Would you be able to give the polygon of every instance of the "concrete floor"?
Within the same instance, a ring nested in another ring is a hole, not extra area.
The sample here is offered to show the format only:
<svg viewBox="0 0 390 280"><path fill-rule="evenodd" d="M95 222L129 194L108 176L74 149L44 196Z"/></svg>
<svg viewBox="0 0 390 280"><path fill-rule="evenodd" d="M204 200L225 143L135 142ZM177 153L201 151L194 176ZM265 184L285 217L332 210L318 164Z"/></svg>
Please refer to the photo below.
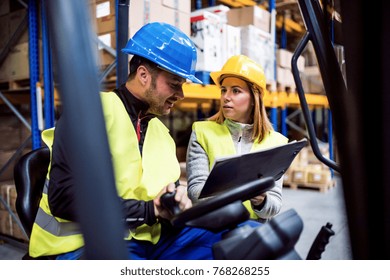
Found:
<svg viewBox="0 0 390 280"><path fill-rule="evenodd" d="M352 252L350 243L347 217L345 209L344 196L340 178L335 175L335 186L325 192L320 192L315 189L294 189L284 188L283 192L284 202L282 212L292 208L294 208L303 221L304 227L295 248L299 255L305 260L311 246L322 226L330 223L335 234L331 237L322 255L321 259L328 260L352 260Z"/></svg>
<svg viewBox="0 0 390 280"><path fill-rule="evenodd" d="M2 236L0 236L0 260L21 260L24 255L26 254L27 250L27 245L25 244L18 243L7 238L3 241Z"/></svg>
<svg viewBox="0 0 390 280"><path fill-rule="evenodd" d="M348 260L352 259L347 220L345 210L342 186L339 179L336 177L336 185L324 193L314 189L292 189L285 187L283 191L284 199L284 205L281 212L293 208L303 220L304 227L299 239L295 247L296 251L300 255L302 259L306 259L308 253L313 242L322 226L326 225L328 222L332 224L332 230L336 233L330 239L321 258L324 260ZM6 241L0 241L0 260L14 260L21 259L25 253L26 249Z"/></svg>

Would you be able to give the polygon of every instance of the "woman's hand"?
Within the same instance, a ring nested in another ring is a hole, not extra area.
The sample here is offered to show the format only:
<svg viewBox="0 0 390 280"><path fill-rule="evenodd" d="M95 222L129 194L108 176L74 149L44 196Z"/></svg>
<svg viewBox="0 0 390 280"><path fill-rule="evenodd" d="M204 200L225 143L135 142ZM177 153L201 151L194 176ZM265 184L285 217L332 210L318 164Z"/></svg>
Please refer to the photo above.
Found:
<svg viewBox="0 0 390 280"><path fill-rule="evenodd" d="M250 198L251 203L255 208L261 205L264 201L266 197L266 193L264 193L262 194L257 196L251 199Z"/></svg>

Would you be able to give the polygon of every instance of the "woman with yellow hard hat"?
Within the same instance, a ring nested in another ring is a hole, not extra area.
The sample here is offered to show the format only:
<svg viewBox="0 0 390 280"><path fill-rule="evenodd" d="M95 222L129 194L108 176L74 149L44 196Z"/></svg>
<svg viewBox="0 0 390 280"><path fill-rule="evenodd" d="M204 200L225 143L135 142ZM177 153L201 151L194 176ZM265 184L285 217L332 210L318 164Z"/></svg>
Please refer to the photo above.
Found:
<svg viewBox="0 0 390 280"><path fill-rule="evenodd" d="M263 101L263 97L266 89L266 80L262 67L251 59L243 55L236 55L228 59L220 71L210 73L211 78L221 90L220 107L218 112L207 120L194 122L187 152L187 164L188 194L193 203L197 203L201 192L216 157L248 153L261 149L268 148L288 143L287 138L274 130L268 118ZM270 190L245 202L244 203L251 215L252 219L263 221L270 219L280 211L282 203L282 178L275 182L275 186Z"/></svg>

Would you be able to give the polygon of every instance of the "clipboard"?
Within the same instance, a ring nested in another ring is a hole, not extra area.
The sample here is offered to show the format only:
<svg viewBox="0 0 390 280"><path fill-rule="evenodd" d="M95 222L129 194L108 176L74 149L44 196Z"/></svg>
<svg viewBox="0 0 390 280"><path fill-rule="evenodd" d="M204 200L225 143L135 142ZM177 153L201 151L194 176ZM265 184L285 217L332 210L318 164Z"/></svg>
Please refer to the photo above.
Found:
<svg viewBox="0 0 390 280"><path fill-rule="evenodd" d="M220 193L261 178L272 177L275 181L281 178L291 164L294 159L301 149L307 145L307 139L304 138L298 141L293 141L283 145L257 151L251 153L221 158L217 158L212 169L200 194L199 199L216 195Z"/></svg>

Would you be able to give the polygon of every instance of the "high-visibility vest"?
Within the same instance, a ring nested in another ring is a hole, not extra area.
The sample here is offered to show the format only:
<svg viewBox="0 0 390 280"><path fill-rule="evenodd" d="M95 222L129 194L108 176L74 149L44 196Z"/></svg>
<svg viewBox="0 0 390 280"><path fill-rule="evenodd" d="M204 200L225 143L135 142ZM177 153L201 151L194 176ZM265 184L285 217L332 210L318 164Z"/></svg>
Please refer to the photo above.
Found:
<svg viewBox="0 0 390 280"><path fill-rule="evenodd" d="M234 155L236 152L232 137L227 126L223 124L219 124L213 121L199 121L193 123L193 129L196 134L197 140L208 155L209 163L209 169L210 171L216 157ZM270 131L268 135L265 135L264 139L260 143L254 142L250 151L257 151L257 150L269 148L285 144L288 142L288 138L276 131ZM244 202L244 204L248 210L252 219L256 219L259 217L254 213L249 200Z"/></svg>
<svg viewBox="0 0 390 280"><path fill-rule="evenodd" d="M176 157L176 146L166 126L157 118L153 118L149 122L143 145L142 158L139 149L139 145L134 127L122 102L114 92L102 92L101 97L105 121L114 171L117 194L124 199L134 199L148 201L156 197L162 188L170 183L178 180L180 176L180 167ZM45 184L45 188L30 239L29 254L33 257L48 255L56 255L76 250L84 245L83 237L76 223L55 217L51 213L48 202L47 191L48 179ZM132 231L128 230L124 238L149 241L154 244L158 242L161 232L161 225L157 223L151 226L145 224ZM46 145L51 149L54 137L54 128L42 132L42 138Z"/></svg>

